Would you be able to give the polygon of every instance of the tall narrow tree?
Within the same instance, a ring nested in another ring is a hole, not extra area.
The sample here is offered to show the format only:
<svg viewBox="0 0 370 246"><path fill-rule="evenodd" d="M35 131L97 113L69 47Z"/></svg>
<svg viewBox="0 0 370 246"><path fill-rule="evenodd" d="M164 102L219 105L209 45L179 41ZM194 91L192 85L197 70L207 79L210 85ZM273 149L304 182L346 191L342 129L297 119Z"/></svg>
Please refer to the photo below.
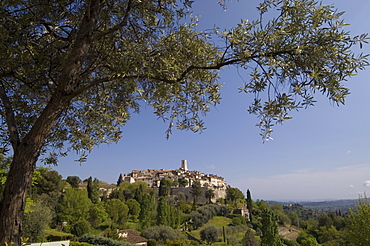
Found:
<svg viewBox="0 0 370 246"><path fill-rule="evenodd" d="M172 182L170 179L162 179L160 182L160 184L158 196L166 196L170 195L171 190L171 186Z"/></svg>
<svg viewBox="0 0 370 246"><path fill-rule="evenodd" d="M247 199L246 197L247 203L247 207L249 214L249 220L252 221L252 217L253 203L251 193L249 189L247 189Z"/></svg>
<svg viewBox="0 0 370 246"><path fill-rule="evenodd" d="M278 231L278 218L274 213L273 211L267 209L263 209L262 214L262 222L261 220L262 225L261 229L262 231L261 242L261 246L282 246L282 242Z"/></svg>
<svg viewBox="0 0 370 246"><path fill-rule="evenodd" d="M93 202L91 203L95 203L99 202L99 190L98 192L99 186L99 181L95 178L93 181L91 175L88 179L87 186L87 190L89 199Z"/></svg>
<svg viewBox="0 0 370 246"><path fill-rule="evenodd" d="M197 180L193 182L191 186L190 192L193 198L193 206L196 206L198 199L202 194L202 190L201 183Z"/></svg>
<svg viewBox="0 0 370 246"><path fill-rule="evenodd" d="M117 186L119 186L123 181L123 177L121 172L117 181Z"/></svg>

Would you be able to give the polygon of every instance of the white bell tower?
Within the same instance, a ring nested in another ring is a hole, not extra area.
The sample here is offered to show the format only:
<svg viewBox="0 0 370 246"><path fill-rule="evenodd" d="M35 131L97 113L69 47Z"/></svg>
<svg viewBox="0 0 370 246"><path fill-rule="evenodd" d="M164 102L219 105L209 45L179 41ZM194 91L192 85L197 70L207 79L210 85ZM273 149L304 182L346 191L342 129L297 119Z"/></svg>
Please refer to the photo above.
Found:
<svg viewBox="0 0 370 246"><path fill-rule="evenodd" d="M182 160L181 163L181 169L185 171L188 171L187 161L186 160Z"/></svg>

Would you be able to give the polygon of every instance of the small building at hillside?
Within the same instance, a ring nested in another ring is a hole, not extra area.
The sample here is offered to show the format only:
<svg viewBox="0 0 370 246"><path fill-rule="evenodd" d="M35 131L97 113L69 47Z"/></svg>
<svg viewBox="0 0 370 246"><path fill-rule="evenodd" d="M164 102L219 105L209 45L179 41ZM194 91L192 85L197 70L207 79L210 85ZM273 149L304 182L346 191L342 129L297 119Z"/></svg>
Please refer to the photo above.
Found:
<svg viewBox="0 0 370 246"><path fill-rule="evenodd" d="M149 241L145 238L140 236L141 235L137 232L129 229L125 230L119 230L118 233L118 237L127 242L136 245L147 245L147 241Z"/></svg>

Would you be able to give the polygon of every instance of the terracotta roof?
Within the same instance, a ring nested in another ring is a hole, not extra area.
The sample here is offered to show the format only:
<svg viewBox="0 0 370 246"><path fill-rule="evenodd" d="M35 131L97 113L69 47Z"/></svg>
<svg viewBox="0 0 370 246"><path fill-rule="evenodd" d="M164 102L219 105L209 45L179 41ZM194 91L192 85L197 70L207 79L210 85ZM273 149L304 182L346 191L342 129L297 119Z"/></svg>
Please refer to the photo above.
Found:
<svg viewBox="0 0 370 246"><path fill-rule="evenodd" d="M149 241L145 238L140 236L141 235L137 232L129 229L125 230L121 230L117 233L121 233L122 235L120 237L125 241L133 244L138 243L146 242ZM124 235L128 235L126 236L122 236Z"/></svg>

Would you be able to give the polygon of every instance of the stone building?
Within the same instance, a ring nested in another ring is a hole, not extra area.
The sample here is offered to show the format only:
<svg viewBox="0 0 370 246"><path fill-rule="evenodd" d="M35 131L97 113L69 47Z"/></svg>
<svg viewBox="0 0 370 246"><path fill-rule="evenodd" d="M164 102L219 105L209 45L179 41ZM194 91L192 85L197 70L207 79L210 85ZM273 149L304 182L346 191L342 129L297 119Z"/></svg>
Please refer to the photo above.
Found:
<svg viewBox="0 0 370 246"><path fill-rule="evenodd" d="M205 174L201 172L197 171L192 171L188 170L187 160L181 160L181 167L178 169L167 169L169 170L161 169L157 170L153 169L141 170L132 170L131 173L124 174L122 177L122 182L127 182L131 183L138 182L144 182L148 184L148 187L155 188L159 188L161 179L169 179L175 181L174 184L173 189L187 187L187 188L191 187L193 183L197 181L200 182L201 186L210 189L214 189L217 198L224 198L226 195L226 182L224 178L213 174ZM184 182L182 181L187 180Z"/></svg>

